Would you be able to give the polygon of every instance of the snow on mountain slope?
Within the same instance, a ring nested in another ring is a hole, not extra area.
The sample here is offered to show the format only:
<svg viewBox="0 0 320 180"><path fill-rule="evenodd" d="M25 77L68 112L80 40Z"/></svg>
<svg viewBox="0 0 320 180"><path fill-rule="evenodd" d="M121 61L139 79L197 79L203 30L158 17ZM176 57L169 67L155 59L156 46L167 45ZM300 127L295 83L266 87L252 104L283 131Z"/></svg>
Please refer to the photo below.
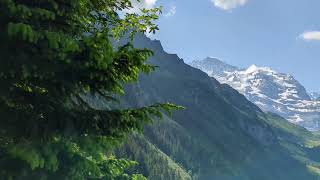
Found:
<svg viewBox="0 0 320 180"><path fill-rule="evenodd" d="M267 67L260 67L253 65L246 69L238 68L227 64L215 58L207 58L201 61L193 61L190 65L199 69L205 72L210 76L216 78L221 83L229 84L229 85L243 94L251 101L260 107L264 111L272 112L282 116L291 122L302 126L311 131L320 130L320 100L312 99L306 91L306 90L293 76L282 73L279 73Z"/></svg>
<svg viewBox="0 0 320 180"><path fill-rule="evenodd" d="M313 92L309 93L310 98L313 100L320 100L320 92Z"/></svg>

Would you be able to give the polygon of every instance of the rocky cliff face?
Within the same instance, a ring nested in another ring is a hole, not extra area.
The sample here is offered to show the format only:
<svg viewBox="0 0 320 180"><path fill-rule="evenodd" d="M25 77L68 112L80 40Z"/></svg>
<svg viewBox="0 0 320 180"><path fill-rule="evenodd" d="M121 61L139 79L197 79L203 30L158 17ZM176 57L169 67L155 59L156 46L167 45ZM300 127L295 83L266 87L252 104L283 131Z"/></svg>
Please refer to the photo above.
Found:
<svg viewBox="0 0 320 180"><path fill-rule="evenodd" d="M205 72L210 76L216 78L221 83L228 84L243 94L252 102L259 106L264 111L269 111L280 115L293 123L298 124L312 131L316 131L320 129L320 101L315 99L316 98L311 99L305 88L296 80L295 80L293 76L282 73L278 73L270 68L253 65L246 69L242 69L231 66L216 59L211 58L207 58L201 61L195 61L191 63L191 65ZM317 97L315 93L313 97Z"/></svg>

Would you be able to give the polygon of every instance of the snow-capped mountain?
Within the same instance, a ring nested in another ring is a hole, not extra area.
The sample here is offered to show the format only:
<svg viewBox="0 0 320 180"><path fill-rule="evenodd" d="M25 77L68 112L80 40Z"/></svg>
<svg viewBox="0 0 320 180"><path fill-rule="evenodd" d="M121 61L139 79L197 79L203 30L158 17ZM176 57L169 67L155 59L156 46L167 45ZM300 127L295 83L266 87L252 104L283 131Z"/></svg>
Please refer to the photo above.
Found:
<svg viewBox="0 0 320 180"><path fill-rule="evenodd" d="M309 93L310 98L313 100L320 100L320 92L313 92Z"/></svg>
<svg viewBox="0 0 320 180"><path fill-rule="evenodd" d="M312 131L320 130L320 100L316 100L316 94L313 94L312 99L310 96L302 85L290 75L277 72L267 67L260 67L253 65L246 69L238 68L227 64L215 58L207 58L200 61L193 61L190 65L199 69L205 72L210 76L214 77L221 83L226 83L246 96L251 101L260 107L262 110L276 113L287 119L291 122L302 126Z"/></svg>

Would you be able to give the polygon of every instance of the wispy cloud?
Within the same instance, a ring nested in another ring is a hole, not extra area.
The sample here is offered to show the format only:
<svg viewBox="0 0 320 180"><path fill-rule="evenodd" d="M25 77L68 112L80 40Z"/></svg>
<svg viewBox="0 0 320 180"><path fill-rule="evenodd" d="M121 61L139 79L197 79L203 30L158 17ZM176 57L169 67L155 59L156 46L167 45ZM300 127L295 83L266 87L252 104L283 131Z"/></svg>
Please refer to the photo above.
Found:
<svg viewBox="0 0 320 180"><path fill-rule="evenodd" d="M144 0L145 4L147 7L145 8L151 8L156 4L157 0Z"/></svg>
<svg viewBox="0 0 320 180"><path fill-rule="evenodd" d="M320 31L307 31L303 33L299 36L299 37L304 40L307 41L320 41Z"/></svg>
<svg viewBox="0 0 320 180"><path fill-rule="evenodd" d="M238 7L241 6L245 5L249 0L211 0L214 4L217 7L224 10L230 10Z"/></svg>
<svg viewBox="0 0 320 180"><path fill-rule="evenodd" d="M157 2L157 0L142 0L138 1L136 0L132 0L131 2L133 6L134 7L126 11L129 13L140 13L140 9L147 8L145 9L149 9L154 8Z"/></svg>
<svg viewBox="0 0 320 180"><path fill-rule="evenodd" d="M164 14L165 17L170 17L175 15L176 13L176 6L172 5L174 6L171 6L167 13Z"/></svg>

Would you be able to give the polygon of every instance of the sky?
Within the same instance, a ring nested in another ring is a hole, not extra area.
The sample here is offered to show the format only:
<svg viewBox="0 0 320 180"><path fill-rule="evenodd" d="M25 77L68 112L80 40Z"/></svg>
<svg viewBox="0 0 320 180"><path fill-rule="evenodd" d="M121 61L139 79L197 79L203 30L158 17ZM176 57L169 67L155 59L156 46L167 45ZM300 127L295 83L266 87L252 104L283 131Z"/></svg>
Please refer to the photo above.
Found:
<svg viewBox="0 0 320 180"><path fill-rule="evenodd" d="M162 5L164 11L157 23L161 29L155 35L151 35L151 39L159 39L167 52L177 54L187 62L194 60L200 60L206 57L215 57L232 65L243 67L247 67L253 64L260 66L267 66L279 72L287 73L292 75L305 86L308 91L320 91L320 82L318 79L320 72L320 0L142 0L142 6L149 8Z"/></svg>

